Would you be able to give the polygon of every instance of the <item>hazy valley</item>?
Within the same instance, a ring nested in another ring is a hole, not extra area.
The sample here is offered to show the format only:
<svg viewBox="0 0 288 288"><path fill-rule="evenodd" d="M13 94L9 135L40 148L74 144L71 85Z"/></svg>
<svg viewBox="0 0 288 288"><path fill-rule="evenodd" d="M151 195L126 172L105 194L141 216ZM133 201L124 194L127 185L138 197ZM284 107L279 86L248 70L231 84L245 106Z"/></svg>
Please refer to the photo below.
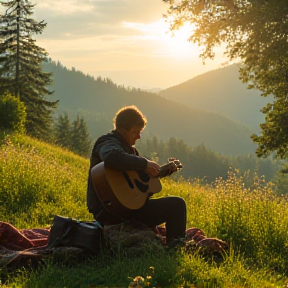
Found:
<svg viewBox="0 0 288 288"><path fill-rule="evenodd" d="M53 84L51 89L55 91L53 99L59 99L58 114L68 110L72 118L78 114L83 115L87 123L92 139L94 139L112 128L111 120L117 110L123 106L136 105L148 117L148 124L144 135L149 136L157 135L160 139L166 140L172 137L183 140L192 147L202 144L214 151L226 155L232 156L249 153L254 153L256 146L249 137L256 131L257 127L264 117L259 110L267 100L260 97L259 93L247 90L237 77L237 67L234 65L205 73L186 82L162 91L157 94L144 91L139 89L121 86L106 78L102 79L100 76L96 79L79 71L69 70L60 64L51 61L43 64L44 70L53 73Z"/></svg>

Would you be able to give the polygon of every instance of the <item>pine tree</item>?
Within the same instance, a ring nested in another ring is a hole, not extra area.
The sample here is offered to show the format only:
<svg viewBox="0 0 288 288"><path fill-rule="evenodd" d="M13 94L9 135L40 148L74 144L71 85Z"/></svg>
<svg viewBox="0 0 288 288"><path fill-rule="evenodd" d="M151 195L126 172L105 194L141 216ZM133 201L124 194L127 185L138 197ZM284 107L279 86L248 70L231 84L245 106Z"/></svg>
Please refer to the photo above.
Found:
<svg viewBox="0 0 288 288"><path fill-rule="evenodd" d="M60 146L68 149L79 155L84 157L88 157L90 153L91 144L90 137L88 130L87 125L83 117L80 118L78 114L77 118L72 123L69 121L69 117L68 113L65 113L64 116L60 115L59 114L58 121L55 125L54 133L55 139L55 143Z"/></svg>
<svg viewBox="0 0 288 288"><path fill-rule="evenodd" d="M68 113L65 113L64 116L60 115L59 114L58 121L55 126L55 139L56 144L65 148L70 149L71 149L71 125L69 120Z"/></svg>
<svg viewBox="0 0 288 288"><path fill-rule="evenodd" d="M80 155L80 156L87 157L89 156L91 143L89 134L86 122L85 122L83 117L79 118L79 114L76 119L72 124L71 131L71 150L76 153Z"/></svg>
<svg viewBox="0 0 288 288"><path fill-rule="evenodd" d="M45 73L42 71L41 64L47 56L47 52L42 48L38 47L32 37L35 34L41 34L46 25L43 21L37 22L30 17L33 13L32 11L35 5L30 4L30 0L2 0L0 5L4 6L6 11L0 17L0 94L7 92L19 98L25 104L27 116L26 130L29 135L42 139L48 139L51 130L52 118L51 119L52 108L55 108L58 101L52 102L45 99L45 96L53 93L46 88L51 82L51 73Z"/></svg>

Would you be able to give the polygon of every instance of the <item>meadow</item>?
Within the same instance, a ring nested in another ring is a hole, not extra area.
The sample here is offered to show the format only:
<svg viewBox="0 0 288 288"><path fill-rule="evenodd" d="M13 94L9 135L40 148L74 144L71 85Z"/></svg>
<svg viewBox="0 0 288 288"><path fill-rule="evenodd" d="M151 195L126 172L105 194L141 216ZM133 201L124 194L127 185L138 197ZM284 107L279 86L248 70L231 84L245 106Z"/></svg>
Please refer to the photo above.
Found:
<svg viewBox="0 0 288 288"><path fill-rule="evenodd" d="M37 267L24 267L10 273L3 266L0 271L0 287L28 288L37 287L72 287L128 287L131 280L137 276L143 277L143 283L137 287L226 287L230 288L251 287L288 287L288 199L283 196L275 196L272 183L266 183L264 178L255 174L253 186L247 189L237 171L229 170L227 180L219 179L210 185L201 185L201 179L181 180L174 181L173 178L162 179L163 188L161 193L154 196L177 195L183 197L187 202L188 218L187 227L197 227L203 230L208 237L216 237L229 243L229 250L221 255L207 255L197 251L190 252L183 249L168 250L163 247L149 247L140 255L133 256L123 249L107 253L103 251L95 258L91 257L78 261L55 261L47 259ZM20 135L6 136L1 137L0 150L0 220L11 224L20 229L42 227L49 227L55 214L88 221L93 219L86 209L86 184L89 161L63 149ZM150 266L154 266L154 272L150 279Z"/></svg>

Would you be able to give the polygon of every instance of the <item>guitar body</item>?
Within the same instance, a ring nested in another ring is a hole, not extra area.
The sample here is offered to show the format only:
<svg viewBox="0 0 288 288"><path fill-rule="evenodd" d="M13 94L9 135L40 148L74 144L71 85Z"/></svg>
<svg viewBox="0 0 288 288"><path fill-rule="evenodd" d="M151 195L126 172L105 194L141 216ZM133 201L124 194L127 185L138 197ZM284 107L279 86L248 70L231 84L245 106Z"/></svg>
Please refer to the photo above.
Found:
<svg viewBox="0 0 288 288"><path fill-rule="evenodd" d="M147 198L153 194L161 191L162 187L159 178L152 178L147 174L145 173L147 177L146 179L137 173L137 171L128 171L122 172L106 168L105 167L106 176L108 180L109 184L115 195L122 205L128 208L133 210L141 208L144 204Z"/></svg>
<svg viewBox="0 0 288 288"><path fill-rule="evenodd" d="M117 171L104 166L104 161L91 168L91 172L92 180L97 192L97 195L104 208L112 214L123 217L129 217L131 211L141 208L144 204L147 198L153 194L161 191L162 187L160 180L157 178L151 178L145 171Z"/></svg>

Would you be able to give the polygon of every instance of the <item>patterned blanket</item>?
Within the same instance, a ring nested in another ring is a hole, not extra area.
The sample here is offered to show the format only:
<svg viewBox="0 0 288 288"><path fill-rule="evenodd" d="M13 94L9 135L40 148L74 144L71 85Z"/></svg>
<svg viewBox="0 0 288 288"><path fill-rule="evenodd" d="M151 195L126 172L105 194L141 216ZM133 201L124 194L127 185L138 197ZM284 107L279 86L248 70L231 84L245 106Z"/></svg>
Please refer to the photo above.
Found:
<svg viewBox="0 0 288 288"><path fill-rule="evenodd" d="M47 246L50 230L50 228L46 228L24 229L20 230L8 223L4 222L0 222L0 267L6 267L14 269L34 261L35 263L52 254L63 254L73 257L85 254L85 251L76 247L64 247L50 248ZM109 246L110 251L121 247L134 254L143 251L143 248L147 249L153 247L165 246L166 232L165 227L157 227L150 229L141 222L131 221L127 221L117 225L104 226L103 231L103 235L105 242L105 247ZM227 244L219 239L206 237L202 230L198 228L191 228L186 230L186 237L182 240L187 251L193 251L196 249L204 249L207 253L222 252L228 248Z"/></svg>

